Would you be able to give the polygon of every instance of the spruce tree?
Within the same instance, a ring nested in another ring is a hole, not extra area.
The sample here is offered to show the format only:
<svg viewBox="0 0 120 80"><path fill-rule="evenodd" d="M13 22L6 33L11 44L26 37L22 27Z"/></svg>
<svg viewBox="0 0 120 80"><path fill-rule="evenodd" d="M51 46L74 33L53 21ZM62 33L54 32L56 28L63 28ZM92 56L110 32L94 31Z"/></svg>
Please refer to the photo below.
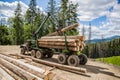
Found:
<svg viewBox="0 0 120 80"><path fill-rule="evenodd" d="M15 44L19 45L23 43L24 42L23 33L24 33L23 24L21 13L21 7L19 2L18 1L17 8L15 10L15 17L13 19L13 26L15 30L15 36L14 34L15 38Z"/></svg>
<svg viewBox="0 0 120 80"><path fill-rule="evenodd" d="M55 15L57 10L56 4L55 0L50 0L48 3L47 8L49 13L53 15Z"/></svg>
<svg viewBox="0 0 120 80"><path fill-rule="evenodd" d="M32 35L35 31L36 27L34 26L35 24L35 20L37 16L36 9L37 11L36 6L36 0L30 0L29 8L27 9L25 17L26 19L26 23L29 24L30 24L31 32L31 37Z"/></svg>
<svg viewBox="0 0 120 80"><path fill-rule="evenodd" d="M0 45L10 45L11 43L11 38L9 34L9 28L8 27L4 25L0 25Z"/></svg>
<svg viewBox="0 0 120 80"><path fill-rule="evenodd" d="M58 21L57 17L58 19L57 15L58 16L57 10L58 8L57 9L55 0L51 0L48 2L47 9L49 11L46 11L50 13L50 17L48 21L48 24L47 24L49 27L50 28L49 33L54 32L58 29L59 25Z"/></svg>
<svg viewBox="0 0 120 80"><path fill-rule="evenodd" d="M78 5L76 4L72 4L74 3L67 1L69 0L61 0L60 10L59 14L60 12L59 16L60 24L63 24L61 26L63 27L61 28L66 27L75 23L77 23L78 20L77 15L77 9ZM67 35L74 35L78 34L78 33L76 29L71 29L73 30L67 31Z"/></svg>

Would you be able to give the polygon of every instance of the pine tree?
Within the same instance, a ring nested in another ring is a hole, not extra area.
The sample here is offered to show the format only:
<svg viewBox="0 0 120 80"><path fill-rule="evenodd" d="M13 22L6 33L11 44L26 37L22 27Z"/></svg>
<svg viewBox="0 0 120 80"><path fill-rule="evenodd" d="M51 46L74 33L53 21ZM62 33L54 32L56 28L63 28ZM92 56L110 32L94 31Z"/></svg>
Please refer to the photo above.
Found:
<svg viewBox="0 0 120 80"><path fill-rule="evenodd" d="M67 26L71 25L78 22L77 14L77 10L78 4L74 4L71 2L68 3L68 7L67 14L68 12L67 17ZM69 31L68 30L68 35L77 35L78 33L77 29L73 29Z"/></svg>
<svg viewBox="0 0 120 80"><path fill-rule="evenodd" d="M19 45L23 43L24 41L23 34L24 32L22 19L21 16L22 18L21 13L21 7L19 2L18 1L17 8L15 10L15 17L13 19L13 26L15 30L15 36L14 34L15 38L15 42L17 42L15 44Z"/></svg>
<svg viewBox="0 0 120 80"><path fill-rule="evenodd" d="M50 0L48 3L48 8L47 6L48 12L49 12L51 16L50 17L48 26L50 27L49 33L57 31L55 30L58 29L59 23L58 22L57 15L57 11L58 7L57 9L55 0Z"/></svg>
<svg viewBox="0 0 120 80"><path fill-rule="evenodd" d="M26 17L26 20L27 24L30 24L31 32L31 36L35 31L36 27L34 25L36 24L34 23L37 16L36 9L37 11L36 4L36 0L30 0L29 8L27 9L25 17Z"/></svg>
<svg viewBox="0 0 120 80"><path fill-rule="evenodd" d="M48 7L47 8L49 13L55 16L57 9L55 0L50 0L48 3Z"/></svg>
<svg viewBox="0 0 120 80"><path fill-rule="evenodd" d="M36 11L36 0L30 0L29 8L34 11Z"/></svg>
<svg viewBox="0 0 120 80"><path fill-rule="evenodd" d="M60 11L60 13L59 18L62 25L60 26L64 27L68 26L66 25L67 21L66 23L67 19L67 14L68 6L67 8L68 0L61 0Z"/></svg>
<svg viewBox="0 0 120 80"><path fill-rule="evenodd" d="M25 19L27 24L24 25L27 27L25 30L29 29L30 31L27 33L29 37L26 39L31 38L33 38L35 32L41 24L45 15L43 13L40 9L36 7L36 0L30 0L30 2L28 10L26 12ZM39 34L40 32L39 36L40 35L39 37L45 35L45 33L48 31L44 32L45 30L45 26L44 26L42 27L41 28Z"/></svg>
<svg viewBox="0 0 120 80"><path fill-rule="evenodd" d="M71 2L69 2L68 5L67 14L68 12L67 17L67 21L68 25L70 25L74 23L77 23L78 20L77 15L77 10L78 4L74 4Z"/></svg>
<svg viewBox="0 0 120 80"><path fill-rule="evenodd" d="M9 29L8 31L9 28L8 27L4 25L0 25L0 45L7 45L11 44L11 38L9 34Z"/></svg>
<svg viewBox="0 0 120 80"><path fill-rule="evenodd" d="M72 4L74 3L67 1L69 0L61 0L60 12L59 16L60 24L63 24L61 25L62 27L62 28L70 25L76 23L78 19L77 16L77 9L78 5L76 4ZM78 33L76 29L71 29L73 30L67 31L67 35L74 35L78 34Z"/></svg>

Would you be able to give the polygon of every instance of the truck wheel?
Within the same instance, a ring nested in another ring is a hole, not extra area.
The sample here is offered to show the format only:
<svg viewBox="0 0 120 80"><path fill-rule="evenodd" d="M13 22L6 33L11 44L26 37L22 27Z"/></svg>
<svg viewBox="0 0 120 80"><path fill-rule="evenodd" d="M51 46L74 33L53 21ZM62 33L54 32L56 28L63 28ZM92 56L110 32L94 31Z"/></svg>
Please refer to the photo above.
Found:
<svg viewBox="0 0 120 80"><path fill-rule="evenodd" d="M66 64L67 62L67 56L64 54L59 54L58 58L58 62L61 64Z"/></svg>
<svg viewBox="0 0 120 80"><path fill-rule="evenodd" d="M82 54L79 56L80 62L81 65L85 65L87 62L87 56L84 54Z"/></svg>
<svg viewBox="0 0 120 80"><path fill-rule="evenodd" d="M21 48L21 53L19 54L23 54L21 55L25 54L25 49L23 48Z"/></svg>
<svg viewBox="0 0 120 80"><path fill-rule="evenodd" d="M53 53L48 53L47 56L49 58L51 58L53 55Z"/></svg>
<svg viewBox="0 0 120 80"><path fill-rule="evenodd" d="M37 51L36 54L36 58L40 59L43 58L43 53L42 53L39 51Z"/></svg>
<svg viewBox="0 0 120 80"><path fill-rule="evenodd" d="M67 61L68 63L68 65L73 66L78 66L79 64L79 59L77 55L73 55L69 56Z"/></svg>
<svg viewBox="0 0 120 80"><path fill-rule="evenodd" d="M32 50L31 52L31 56L34 57L36 57L35 52L36 54L35 50Z"/></svg>

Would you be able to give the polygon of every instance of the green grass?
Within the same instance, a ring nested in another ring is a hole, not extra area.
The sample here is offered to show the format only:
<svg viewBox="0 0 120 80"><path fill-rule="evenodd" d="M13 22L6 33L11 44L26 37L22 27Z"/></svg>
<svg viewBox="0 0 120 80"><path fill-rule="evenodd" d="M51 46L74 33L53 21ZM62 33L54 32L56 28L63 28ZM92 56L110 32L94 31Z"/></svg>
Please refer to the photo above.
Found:
<svg viewBox="0 0 120 80"><path fill-rule="evenodd" d="M97 61L101 61L107 63L120 66L120 56L113 56L113 57L101 58L96 59Z"/></svg>

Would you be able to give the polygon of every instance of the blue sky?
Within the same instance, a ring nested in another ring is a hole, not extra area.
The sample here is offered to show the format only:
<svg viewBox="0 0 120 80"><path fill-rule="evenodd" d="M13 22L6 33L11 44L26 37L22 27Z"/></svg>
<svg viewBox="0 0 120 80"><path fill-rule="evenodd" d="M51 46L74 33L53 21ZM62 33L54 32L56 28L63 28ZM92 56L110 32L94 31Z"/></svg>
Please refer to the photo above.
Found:
<svg viewBox="0 0 120 80"><path fill-rule="evenodd" d="M48 0L36 0L37 5L41 6L44 10L46 10L48 2L50 1ZM21 1L28 5L29 5L30 0L0 0L0 1L7 2L8 2ZM57 2L61 0L56 0Z"/></svg>
<svg viewBox="0 0 120 80"><path fill-rule="evenodd" d="M88 36L88 33L89 23L91 23L93 35L92 34L92 38L101 38L101 34L103 36L104 34L104 37L108 37L116 35L120 35L120 25L119 27L120 19L120 0L85 0L87 1L81 0L68 0L71 1L74 3L78 3L79 4L78 11L78 16L80 25L78 30L79 30L81 36L81 31L83 26L83 24L86 29L86 36ZM0 0L0 17L3 17L3 15L7 17L10 17L14 15L14 10L16 6L17 2L18 1L22 2L21 3L23 12L22 11L23 15L28 7L29 3L30 0L4 0ZM46 11L47 5L49 1L50 0L36 0L38 6L44 10L42 11ZM59 0L54 0L58 3L61 1Z"/></svg>

